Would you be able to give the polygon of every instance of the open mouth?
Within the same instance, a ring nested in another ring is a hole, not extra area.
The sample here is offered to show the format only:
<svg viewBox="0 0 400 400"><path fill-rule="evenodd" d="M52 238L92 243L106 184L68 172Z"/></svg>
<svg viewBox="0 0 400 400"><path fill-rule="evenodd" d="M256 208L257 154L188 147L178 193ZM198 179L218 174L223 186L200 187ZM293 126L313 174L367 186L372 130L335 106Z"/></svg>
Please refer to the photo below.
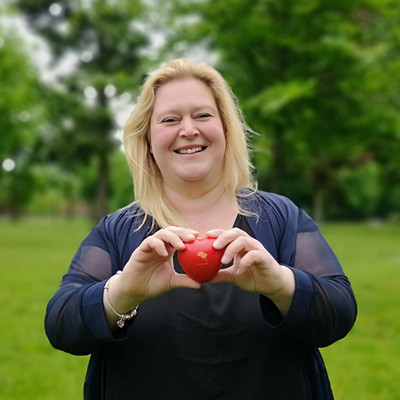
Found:
<svg viewBox="0 0 400 400"><path fill-rule="evenodd" d="M192 154L200 152L206 149L206 146L199 146L197 147L185 149L179 149L175 151L178 154Z"/></svg>

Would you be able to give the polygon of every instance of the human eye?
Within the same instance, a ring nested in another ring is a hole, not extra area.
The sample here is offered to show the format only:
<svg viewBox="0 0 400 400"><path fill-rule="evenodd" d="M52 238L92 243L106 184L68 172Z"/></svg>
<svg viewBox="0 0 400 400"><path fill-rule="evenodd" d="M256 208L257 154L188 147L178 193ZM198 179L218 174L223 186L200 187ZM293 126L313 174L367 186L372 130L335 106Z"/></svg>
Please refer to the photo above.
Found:
<svg viewBox="0 0 400 400"><path fill-rule="evenodd" d="M210 113L206 112L201 112L203 113L199 113L197 116L198 119L207 119L212 117L212 115Z"/></svg>
<svg viewBox="0 0 400 400"><path fill-rule="evenodd" d="M161 122L165 124L171 124L177 122L178 119L175 117L167 117L163 118Z"/></svg>

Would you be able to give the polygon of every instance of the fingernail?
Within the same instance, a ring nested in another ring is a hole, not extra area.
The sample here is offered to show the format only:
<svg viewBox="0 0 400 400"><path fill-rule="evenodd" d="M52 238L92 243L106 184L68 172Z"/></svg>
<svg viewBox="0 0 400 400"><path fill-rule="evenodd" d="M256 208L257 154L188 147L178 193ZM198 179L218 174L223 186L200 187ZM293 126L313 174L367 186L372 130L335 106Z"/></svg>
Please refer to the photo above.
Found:
<svg viewBox="0 0 400 400"><path fill-rule="evenodd" d="M213 246L215 249L219 249L222 247L219 247L219 243L218 239L213 242Z"/></svg>

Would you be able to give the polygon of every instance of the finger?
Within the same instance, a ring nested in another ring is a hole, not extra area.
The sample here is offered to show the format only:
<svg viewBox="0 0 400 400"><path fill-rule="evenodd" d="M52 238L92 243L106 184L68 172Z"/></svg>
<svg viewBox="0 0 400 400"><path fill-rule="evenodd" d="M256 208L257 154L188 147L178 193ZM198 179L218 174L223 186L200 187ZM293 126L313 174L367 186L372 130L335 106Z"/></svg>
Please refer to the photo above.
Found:
<svg viewBox="0 0 400 400"><path fill-rule="evenodd" d="M158 232L158 233L170 235L171 234L178 236L182 242L190 242L194 241L198 236L199 238L199 233L198 231L186 228L174 227L172 226ZM178 245L181 247L177 248L174 246L177 250L182 250L182 245Z"/></svg>
<svg viewBox="0 0 400 400"><path fill-rule="evenodd" d="M230 243L236 240L237 238L242 237L250 237L246 232L238 228L234 228L229 230L221 232L215 241L213 245L215 249L221 249L225 247Z"/></svg>
<svg viewBox="0 0 400 400"><path fill-rule="evenodd" d="M153 236L149 237L142 242L143 247L143 251L147 252L148 251L153 251L158 255L162 257L166 257L170 255L167 249L165 241L160 238ZM184 247L183 243L182 244Z"/></svg>
<svg viewBox="0 0 400 400"><path fill-rule="evenodd" d="M187 228L183 228L174 226L170 226L170 227L164 229L163 231L168 231L172 232L177 235L185 242L189 242L194 240L199 234L199 232L195 230Z"/></svg>
<svg viewBox="0 0 400 400"><path fill-rule="evenodd" d="M176 273L172 276L171 281L171 288L188 288L197 289L201 288L201 283L198 282L190 278L189 275Z"/></svg>
<svg viewBox="0 0 400 400"><path fill-rule="evenodd" d="M234 281L234 275L233 271L234 271L233 267L229 267L229 268L220 269L214 277L209 281L206 283L212 284L225 282L226 283L233 283Z"/></svg>
<svg viewBox="0 0 400 400"><path fill-rule="evenodd" d="M234 272L235 275L243 275L247 273L250 269L255 267L257 268L263 264L264 264L264 260L260 259L259 254L257 254L257 251L251 250L243 255L243 257L235 257L235 260L233 264Z"/></svg>
<svg viewBox="0 0 400 400"><path fill-rule="evenodd" d="M226 230L220 229L214 229L206 232L207 237L216 238L222 234L222 233L226 232Z"/></svg>
<svg viewBox="0 0 400 400"><path fill-rule="evenodd" d="M229 244L225 249L225 251L221 261L224 264L228 264L233 261L233 260L236 255L240 255L242 256L247 252L251 250L255 249L254 242L253 244L254 239L253 239L248 236L240 236L233 241L229 243Z"/></svg>
<svg viewBox="0 0 400 400"><path fill-rule="evenodd" d="M161 241L166 244L171 245L174 249L179 250L183 250L185 247L184 242L189 242L194 240L196 236L192 233L184 230L177 230L172 230L168 228L159 231L152 235L152 237Z"/></svg>

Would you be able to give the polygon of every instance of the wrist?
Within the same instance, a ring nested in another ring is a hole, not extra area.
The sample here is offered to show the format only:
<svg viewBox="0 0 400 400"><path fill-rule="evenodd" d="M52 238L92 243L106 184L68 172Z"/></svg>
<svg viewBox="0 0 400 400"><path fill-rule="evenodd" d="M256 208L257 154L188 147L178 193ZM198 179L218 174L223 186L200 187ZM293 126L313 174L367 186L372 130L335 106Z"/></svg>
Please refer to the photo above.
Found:
<svg viewBox="0 0 400 400"><path fill-rule="evenodd" d="M280 270L279 279L280 282L279 289L275 292L276 293L265 295L271 299L280 311L284 317L288 312L292 303L296 287L294 274L289 268L283 265L279 265Z"/></svg>
<svg viewBox="0 0 400 400"><path fill-rule="evenodd" d="M110 319L114 320L119 328L124 327L126 321L131 319L137 315L137 311L139 306L139 302L134 306L123 306L121 302L115 302L116 296L112 297L110 291L111 282L117 280L122 272L117 270L117 274L110 277L107 281L104 286L104 291L103 302L107 313L109 318Z"/></svg>

